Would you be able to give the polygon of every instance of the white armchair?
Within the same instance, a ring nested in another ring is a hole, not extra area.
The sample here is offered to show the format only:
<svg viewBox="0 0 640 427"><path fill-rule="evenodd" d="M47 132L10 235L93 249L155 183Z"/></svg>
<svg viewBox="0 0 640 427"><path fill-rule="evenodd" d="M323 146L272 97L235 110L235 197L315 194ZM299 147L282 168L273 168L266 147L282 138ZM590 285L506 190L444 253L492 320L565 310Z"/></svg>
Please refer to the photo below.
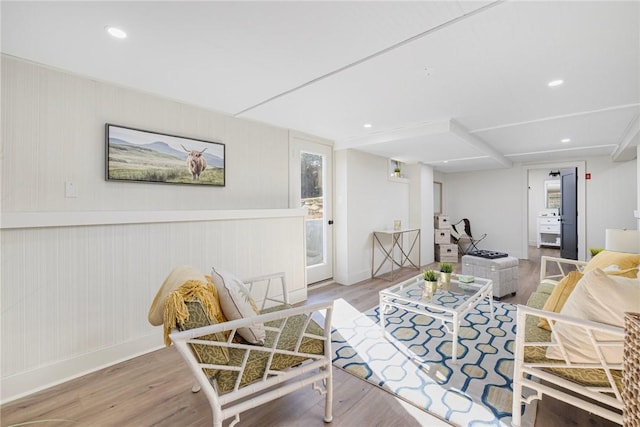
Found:
<svg viewBox="0 0 640 427"><path fill-rule="evenodd" d="M513 392L513 426L520 426L520 407L522 403L528 404L535 399L542 399L543 395L550 396L622 425L622 364L607 363L602 350L616 347L621 350L624 345L624 329L600 323L577 319L525 306L518 305L517 320L518 327L515 346ZM566 353L561 339L554 343L549 340L536 341L531 335L525 336L530 327L532 320L536 325L539 318L546 318L553 328L563 323L583 330L590 336L593 349L599 356L599 361L592 363L573 363ZM545 358L545 354L548 347L557 347L563 355L563 360ZM534 392L523 396L523 389ZM608 335L606 339L596 338L604 334ZM521 328L520 325L527 325L529 328Z"/></svg>
<svg viewBox="0 0 640 427"><path fill-rule="evenodd" d="M265 403L309 385L325 396L324 422L332 421L332 372L331 349L331 321L333 301L296 307L289 306L284 273L245 280L262 311L261 315L181 331L174 329L170 335L171 340L195 376L198 384L191 390L196 392L202 389L206 395L212 409L214 427L221 427L223 420L234 417L230 427L239 422L241 412ZM264 346L248 344L237 337L238 329L264 324L266 337ZM198 304L191 304L188 309L197 317Z"/></svg>
<svg viewBox="0 0 640 427"><path fill-rule="evenodd" d="M512 425L519 427L521 420L521 405L530 403L547 395L622 425L623 394L622 363L613 363L605 356L616 349L620 353L624 346L625 328L577 318L541 309L556 283L573 270L583 271L586 262L550 257L541 257L541 285L529 300L527 306L517 305L517 329L514 360ZM556 332L569 327L576 335L589 337L584 349L597 356L588 363L575 363L567 350L566 336ZM540 319L546 319L550 326L551 332L538 327ZM549 348L553 348L554 358L547 358Z"/></svg>

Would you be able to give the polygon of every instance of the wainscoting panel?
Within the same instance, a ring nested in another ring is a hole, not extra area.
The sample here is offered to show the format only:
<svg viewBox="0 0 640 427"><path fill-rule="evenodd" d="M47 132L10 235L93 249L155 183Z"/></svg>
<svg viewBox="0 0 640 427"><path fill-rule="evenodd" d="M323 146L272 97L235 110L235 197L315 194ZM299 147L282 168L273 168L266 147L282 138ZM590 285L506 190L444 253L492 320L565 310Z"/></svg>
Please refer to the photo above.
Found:
<svg viewBox="0 0 640 427"><path fill-rule="evenodd" d="M178 265L189 264L208 274L212 266L235 273L241 278L282 271L286 273L292 303L306 300L303 213L297 210L261 210L256 212L242 211L239 219L227 214L208 220L175 220L170 222L118 223L99 225L60 226L55 225L2 229L1 242L2 257L1 326L3 345L1 351L2 390L1 401L5 402L162 346L162 327L151 327L147 320L147 313L156 292L171 269Z"/></svg>

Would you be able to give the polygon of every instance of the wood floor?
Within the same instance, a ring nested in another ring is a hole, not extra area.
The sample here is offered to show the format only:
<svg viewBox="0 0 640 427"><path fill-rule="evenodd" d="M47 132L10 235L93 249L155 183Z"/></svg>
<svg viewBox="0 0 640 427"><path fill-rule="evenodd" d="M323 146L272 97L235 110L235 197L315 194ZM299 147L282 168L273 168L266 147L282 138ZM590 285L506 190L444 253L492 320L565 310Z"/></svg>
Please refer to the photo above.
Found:
<svg viewBox="0 0 640 427"><path fill-rule="evenodd" d="M147 426L169 427L182 426L206 426L212 424L211 410L203 393L191 393L192 377L174 348L170 347L141 356L4 405L0 409L1 426L5 427L29 421L46 420L59 420L36 424L46 426ZM446 424L399 400L386 392L336 368L334 374L333 423L323 423L323 398L308 387L241 414L240 426L340 426L344 427L373 426L434 426ZM320 287L310 287L308 302L342 298L361 312L378 304L378 291L389 286L390 282L380 279L372 279L350 286L333 284ZM555 427L576 426L611 427L615 424L545 396L538 404L536 427ZM530 260L521 260L519 266L519 287L517 295L503 300L522 305L537 285L539 276L539 258L541 254L557 255L557 250L530 248ZM416 270L405 270L397 277L398 281L416 274ZM458 263L455 270L462 271Z"/></svg>

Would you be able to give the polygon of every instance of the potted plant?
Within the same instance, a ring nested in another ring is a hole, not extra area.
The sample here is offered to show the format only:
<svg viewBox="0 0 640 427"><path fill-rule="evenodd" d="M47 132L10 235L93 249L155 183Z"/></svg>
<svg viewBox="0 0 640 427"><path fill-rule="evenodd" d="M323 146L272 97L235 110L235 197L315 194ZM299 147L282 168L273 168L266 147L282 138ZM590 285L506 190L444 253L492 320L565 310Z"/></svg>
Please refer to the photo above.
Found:
<svg viewBox="0 0 640 427"><path fill-rule="evenodd" d="M401 170L397 165L394 170L394 176L396 177L400 177L401 173Z"/></svg>
<svg viewBox="0 0 640 427"><path fill-rule="evenodd" d="M590 253L592 258L596 256L599 253L605 249L602 248L589 248Z"/></svg>
<svg viewBox="0 0 640 427"><path fill-rule="evenodd" d="M438 285L436 272L433 270L424 270L423 273L424 285L424 289L423 296L430 299L437 290L437 285Z"/></svg>
<svg viewBox="0 0 640 427"><path fill-rule="evenodd" d="M451 276L453 272L453 265L450 263L445 262L441 262L439 265L440 271L440 282L443 287L448 288L451 280Z"/></svg>

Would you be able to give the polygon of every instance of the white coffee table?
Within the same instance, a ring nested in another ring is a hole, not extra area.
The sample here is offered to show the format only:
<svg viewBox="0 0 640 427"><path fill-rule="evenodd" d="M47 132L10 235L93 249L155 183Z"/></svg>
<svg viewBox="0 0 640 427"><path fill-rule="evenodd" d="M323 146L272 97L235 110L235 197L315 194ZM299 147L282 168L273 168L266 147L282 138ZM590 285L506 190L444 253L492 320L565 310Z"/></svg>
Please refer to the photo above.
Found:
<svg viewBox="0 0 640 427"><path fill-rule="evenodd" d="M483 300L487 299L490 305L490 315L493 320L493 289L492 280L477 278L472 283L462 283L457 280L457 276L453 275L448 289L439 288L430 300L423 298L424 281L421 274L379 292L380 310L380 325L385 332L385 336L388 336L385 329L385 310L389 307L396 307L408 311L424 315L441 321L446 330L453 335L452 342L452 362L457 364L457 350L459 329L461 320Z"/></svg>

